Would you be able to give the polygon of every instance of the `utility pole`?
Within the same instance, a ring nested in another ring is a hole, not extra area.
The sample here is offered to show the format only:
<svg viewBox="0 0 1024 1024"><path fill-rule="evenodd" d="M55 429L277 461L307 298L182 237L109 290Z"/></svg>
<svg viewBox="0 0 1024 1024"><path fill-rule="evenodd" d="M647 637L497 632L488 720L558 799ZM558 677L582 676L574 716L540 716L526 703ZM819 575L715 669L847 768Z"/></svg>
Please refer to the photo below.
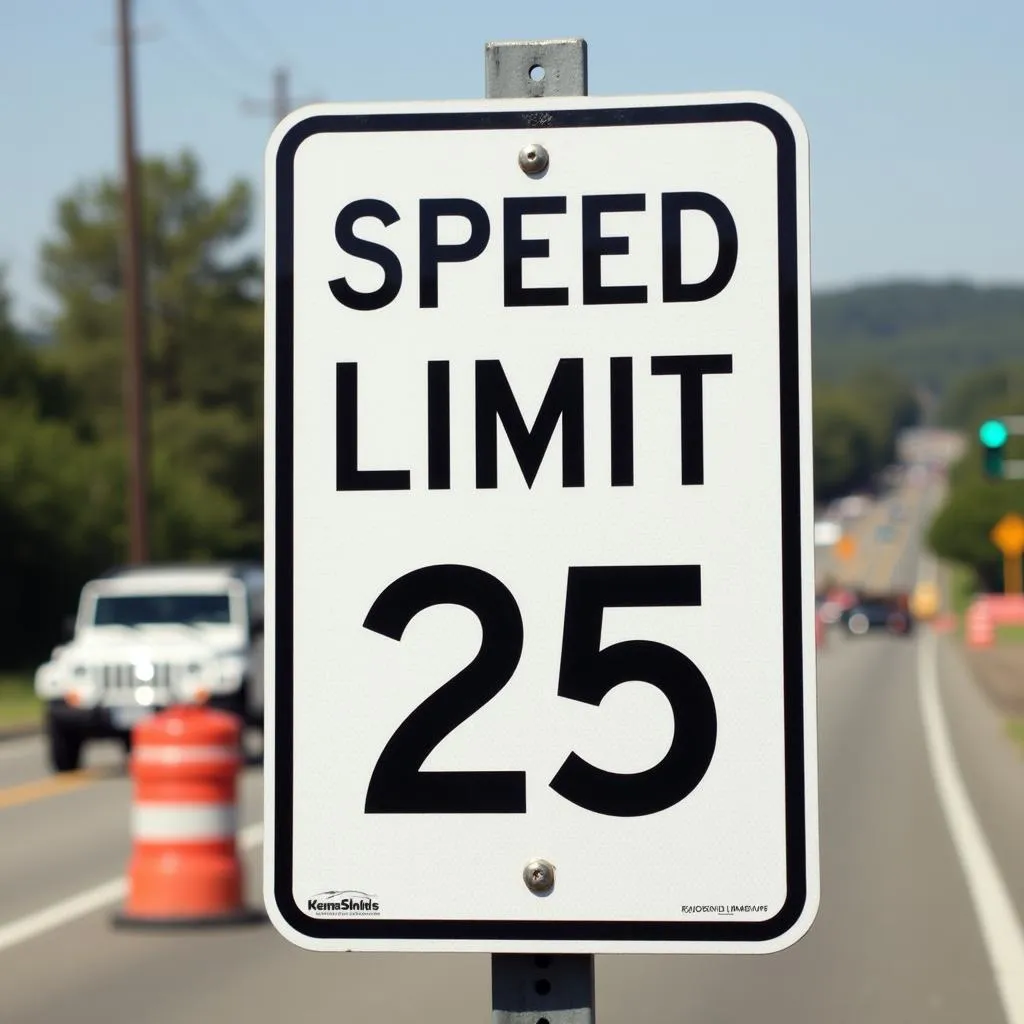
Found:
<svg viewBox="0 0 1024 1024"><path fill-rule="evenodd" d="M293 110L309 100L295 100L291 97L290 88L290 74L287 68L279 67L273 71L271 97L270 101L247 99L243 100L243 108L246 112L262 115L270 113L273 125L277 124Z"/></svg>
<svg viewBox="0 0 1024 1024"><path fill-rule="evenodd" d="M123 180L123 240L122 244L125 352L123 387L129 462L128 487L128 514L131 563L140 563L149 559L148 496L148 473L144 359L145 343L145 323L140 188L135 142L131 11L130 0L118 0L119 70L121 109L121 156Z"/></svg>

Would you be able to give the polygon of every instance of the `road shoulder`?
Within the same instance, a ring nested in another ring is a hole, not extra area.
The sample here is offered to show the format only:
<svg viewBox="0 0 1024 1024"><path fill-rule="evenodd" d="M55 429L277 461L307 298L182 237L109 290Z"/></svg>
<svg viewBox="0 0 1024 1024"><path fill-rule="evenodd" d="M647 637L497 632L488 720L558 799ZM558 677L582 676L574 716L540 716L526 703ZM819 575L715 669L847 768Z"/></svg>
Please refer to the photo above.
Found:
<svg viewBox="0 0 1024 1024"><path fill-rule="evenodd" d="M1024 919L1024 759L1007 733L1005 717L991 702L973 675L964 651L954 636L938 637L938 665L941 696L953 744L964 781L981 824L1014 902L1018 916Z"/></svg>

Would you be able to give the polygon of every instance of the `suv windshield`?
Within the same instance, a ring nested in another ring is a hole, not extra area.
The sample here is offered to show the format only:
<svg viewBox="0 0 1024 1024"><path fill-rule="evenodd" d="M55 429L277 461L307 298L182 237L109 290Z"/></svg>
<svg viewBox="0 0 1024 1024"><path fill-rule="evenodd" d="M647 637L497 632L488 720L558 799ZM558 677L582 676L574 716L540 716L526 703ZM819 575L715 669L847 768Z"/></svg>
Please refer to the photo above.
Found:
<svg viewBox="0 0 1024 1024"><path fill-rule="evenodd" d="M100 597L96 601L94 622L96 626L113 625L133 626L151 624L230 624L229 596L225 594L167 594L169 595Z"/></svg>

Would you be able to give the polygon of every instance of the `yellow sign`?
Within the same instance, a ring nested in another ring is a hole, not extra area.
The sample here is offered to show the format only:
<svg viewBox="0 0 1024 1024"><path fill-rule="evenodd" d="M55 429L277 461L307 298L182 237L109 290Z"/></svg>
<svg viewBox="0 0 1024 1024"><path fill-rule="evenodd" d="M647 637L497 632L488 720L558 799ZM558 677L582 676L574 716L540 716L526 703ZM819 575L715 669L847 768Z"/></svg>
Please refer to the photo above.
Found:
<svg viewBox="0 0 1024 1024"><path fill-rule="evenodd" d="M1024 554L1024 518L1014 512L1005 514L990 532L990 539L1006 558L1016 558Z"/></svg>
<svg viewBox="0 0 1024 1024"><path fill-rule="evenodd" d="M848 534L844 534L834 545L834 551L837 557L844 561L848 561L853 557L856 552L856 542L853 537Z"/></svg>

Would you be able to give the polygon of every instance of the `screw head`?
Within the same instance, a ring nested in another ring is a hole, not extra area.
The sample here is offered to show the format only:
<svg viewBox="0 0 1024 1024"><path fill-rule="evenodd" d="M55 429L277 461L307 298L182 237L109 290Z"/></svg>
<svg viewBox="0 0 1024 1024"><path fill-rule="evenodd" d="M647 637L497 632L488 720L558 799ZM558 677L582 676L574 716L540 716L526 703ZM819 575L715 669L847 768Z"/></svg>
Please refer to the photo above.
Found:
<svg viewBox="0 0 1024 1024"><path fill-rule="evenodd" d="M530 860L523 870L523 880L529 890L536 895L541 896L549 894L553 889L555 882L555 866L548 861L540 859Z"/></svg>
<svg viewBox="0 0 1024 1024"><path fill-rule="evenodd" d="M523 172L530 175L536 175L545 171L549 164L549 155L545 147L538 144L531 144L523 147L519 152L518 157L519 165Z"/></svg>

